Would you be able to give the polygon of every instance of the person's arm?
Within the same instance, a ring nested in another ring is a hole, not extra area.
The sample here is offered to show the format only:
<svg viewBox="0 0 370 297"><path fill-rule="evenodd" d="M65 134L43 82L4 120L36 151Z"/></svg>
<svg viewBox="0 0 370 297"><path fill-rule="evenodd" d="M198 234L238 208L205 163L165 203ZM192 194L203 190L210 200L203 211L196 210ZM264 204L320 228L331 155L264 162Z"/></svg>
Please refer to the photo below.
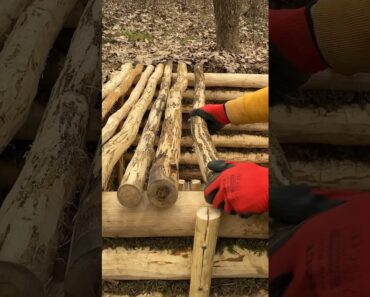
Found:
<svg viewBox="0 0 370 297"><path fill-rule="evenodd" d="M244 124L262 122L268 122L268 87L246 94L238 98L229 101L224 104L208 104L199 109L192 110L190 113L191 116L200 116L206 121L210 133L213 134L222 129L225 125L230 123L235 124Z"/></svg>

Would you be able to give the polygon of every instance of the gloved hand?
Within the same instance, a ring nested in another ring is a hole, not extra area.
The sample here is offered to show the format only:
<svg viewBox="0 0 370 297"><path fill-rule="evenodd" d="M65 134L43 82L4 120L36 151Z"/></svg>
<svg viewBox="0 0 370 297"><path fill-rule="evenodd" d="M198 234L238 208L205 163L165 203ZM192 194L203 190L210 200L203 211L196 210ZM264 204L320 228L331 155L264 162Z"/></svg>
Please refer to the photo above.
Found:
<svg viewBox="0 0 370 297"><path fill-rule="evenodd" d="M275 97L293 90L304 84L309 79L311 75L328 67L327 63L324 60L317 45L312 22L311 9L312 3L308 6L296 9L284 9L276 10L270 9L269 14L269 33L270 47L269 51L270 55L270 63L269 67L270 73L269 78L271 94L270 101L274 103Z"/></svg>
<svg viewBox="0 0 370 297"><path fill-rule="evenodd" d="M270 239L270 275L270 297L277 297L328 297L339 296L343 297L370 296L370 274L369 267L370 261L368 254L370 247L369 224L370 194L361 192L311 189L305 186L287 186L270 188L270 217L284 223L296 225L282 235L278 235Z"/></svg>
<svg viewBox="0 0 370 297"><path fill-rule="evenodd" d="M190 113L190 116L200 116L206 121L208 128L210 134L215 134L218 130L222 129L225 125L230 123L230 122L227 116L225 106L224 104L208 104L201 108L192 110Z"/></svg>
<svg viewBox="0 0 370 297"><path fill-rule="evenodd" d="M216 208L222 209L226 212L240 215L246 217L252 214L259 214L267 211L268 207L268 169L257 165L253 163L243 162L226 162L222 160L217 160L208 163L208 168L216 174L212 177L208 182L204 192L206 201L211 204Z"/></svg>

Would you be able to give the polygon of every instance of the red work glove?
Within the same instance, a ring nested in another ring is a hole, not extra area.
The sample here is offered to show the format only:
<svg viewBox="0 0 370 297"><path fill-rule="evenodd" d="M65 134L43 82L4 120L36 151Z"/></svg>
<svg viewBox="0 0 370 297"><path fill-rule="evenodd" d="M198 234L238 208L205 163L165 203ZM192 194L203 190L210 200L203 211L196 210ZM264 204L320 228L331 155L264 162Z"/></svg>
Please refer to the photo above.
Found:
<svg viewBox="0 0 370 297"><path fill-rule="evenodd" d="M253 163L243 162L226 162L222 160L217 160L208 163L208 168L214 172L215 174L208 183L204 191L205 195L206 201L211 204L216 208L222 209L228 213L238 214L246 217L252 214L259 214L267 211L268 205L268 169L257 165Z"/></svg>
<svg viewBox="0 0 370 297"><path fill-rule="evenodd" d="M317 45L312 23L311 10L312 3L308 6L296 9L282 9L276 10L270 9L269 16L270 65L269 66L270 72L269 79L271 92L277 91L276 96L286 93L304 84L312 74L329 67L324 60ZM274 101L274 93L272 93L269 100Z"/></svg>
<svg viewBox="0 0 370 297"><path fill-rule="evenodd" d="M230 122L227 116L225 106L224 104L209 104L199 109L195 109L190 112L190 116L200 116L206 121L208 128L210 134L215 134L218 130L222 129L225 125L230 123Z"/></svg>
<svg viewBox="0 0 370 297"><path fill-rule="evenodd" d="M296 225L282 235L278 233L270 239L270 263L269 267L270 291L270 297L332 297L336 296L345 297L370 296L370 259L368 255L370 247L369 225L370 194L350 191L316 190L303 186L291 186L289 187L277 187L270 189L270 217L280 222Z"/></svg>

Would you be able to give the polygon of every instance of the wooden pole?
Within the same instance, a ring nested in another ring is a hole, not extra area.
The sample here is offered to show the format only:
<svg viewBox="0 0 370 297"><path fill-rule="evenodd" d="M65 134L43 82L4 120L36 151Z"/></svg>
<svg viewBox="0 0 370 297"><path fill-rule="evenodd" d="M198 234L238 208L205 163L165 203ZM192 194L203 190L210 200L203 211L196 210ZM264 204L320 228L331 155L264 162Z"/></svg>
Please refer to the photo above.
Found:
<svg viewBox="0 0 370 297"><path fill-rule="evenodd" d="M114 105L118 100L121 96L125 96L125 95L131 86L135 78L136 77L140 75L143 70L144 66L145 65L139 64L137 64L135 68L131 70L129 74L125 77L124 78L120 85L111 93L105 98L102 104L102 119L105 119L108 114ZM151 71L154 70L149 66Z"/></svg>
<svg viewBox="0 0 370 297"><path fill-rule="evenodd" d="M221 211L210 206L200 208L197 212L196 218L194 239L191 270L190 287L190 297L208 297L210 294L210 290L212 275L212 270L214 263L214 258L218 235L219 227L221 219Z"/></svg>
<svg viewBox="0 0 370 297"><path fill-rule="evenodd" d="M178 78L175 84L171 89L167 100L167 104L159 144L157 149L156 156L149 174L148 191L148 197L152 203L158 207L166 207L170 206L176 202L178 193L178 171L181 146L182 119L181 108L182 94L187 87L187 68L186 64L181 62L178 66Z"/></svg>
<svg viewBox="0 0 370 297"><path fill-rule="evenodd" d="M229 124L223 127L222 131L234 131L253 132L268 132L268 123L258 123L254 124L250 124L238 125ZM188 122L184 122L183 125L183 129L185 129L190 130L190 126L191 126Z"/></svg>
<svg viewBox="0 0 370 297"><path fill-rule="evenodd" d="M0 154L22 126L27 118L32 103L36 95L41 75L50 50L58 34L63 26L64 19L70 12L76 3L76 0L68 0L60 2L55 0L51 1L35 0L28 8L21 13L11 33L8 37L0 54L0 116L1 120L0 131Z"/></svg>
<svg viewBox="0 0 370 297"><path fill-rule="evenodd" d="M143 116L153 97L154 93L154 89L149 87L145 89L143 94L132 109L125 122L121 130L117 134L104 144L102 152L102 181L103 189L106 189L109 181L110 176L115 165L121 157L127 150L134 141L137 135ZM159 63L156 68L149 81L157 82L162 77L164 65ZM148 84L150 87L150 82Z"/></svg>
<svg viewBox="0 0 370 297"><path fill-rule="evenodd" d="M193 179L192 181L191 179L191 191L201 191L202 189L202 184L201 180L197 179Z"/></svg>
<svg viewBox="0 0 370 297"><path fill-rule="evenodd" d="M218 101L223 102L237 98L244 95L246 92L237 91L229 90L206 90L205 92L205 96L207 101ZM193 89L189 89L184 92L184 99L193 99L195 96L195 92Z"/></svg>
<svg viewBox="0 0 370 297"><path fill-rule="evenodd" d="M148 199L144 199L136 208L127 208L122 206L118 201L116 192L103 192L102 199L102 237L122 237L126 238L137 237L171 237L194 236L196 212L200 208L208 205L204 198L204 192L187 191L179 192L179 196L176 204L168 208L159 208L151 204ZM219 234L220 237L242 238L268 238L268 218L267 214L256 215L246 219L243 219L235 215L222 214L222 219Z"/></svg>
<svg viewBox="0 0 370 297"><path fill-rule="evenodd" d="M206 183L212 176L212 171L206 166L210 162L218 159L217 152L216 148L211 139L206 122L203 118L197 116L191 118L191 131L193 143L194 150L198 160L199 167L203 177L203 179ZM195 73L195 93L194 104L193 108L196 109L203 107L205 104L205 89L203 67L202 65L197 64L194 69Z"/></svg>
<svg viewBox="0 0 370 297"><path fill-rule="evenodd" d="M102 99L105 99L107 95L114 91L121 83L130 72L132 68L133 67L131 63L127 63L123 65L122 65L120 70L116 72L113 73L110 80L102 86Z"/></svg>
<svg viewBox="0 0 370 297"><path fill-rule="evenodd" d="M102 279L105 280L172 280L189 280L191 272L191 260L193 256L191 249L185 249L180 251L156 250L152 250L147 248L135 249L126 249L121 247L103 249L102 254ZM249 250L233 245L230 249L226 248L219 253L215 254L212 272L212 278L268 278L268 257L266 251L259 254Z"/></svg>
<svg viewBox="0 0 370 297"><path fill-rule="evenodd" d="M126 207L135 207L141 202L143 195L143 189L146 177L149 171L149 167L154 157L155 152L154 147L154 142L160 126L163 111L166 105L168 93L171 85L172 62L166 64L162 81L160 94L153 105L138 145L136 148L135 153L128 166L117 193L119 202Z"/></svg>
<svg viewBox="0 0 370 297"><path fill-rule="evenodd" d="M120 125L127 116L130 111L140 97L147 83L150 76L154 70L154 66L149 65L141 76L139 81L135 87L130 94L129 98L126 101L119 109L108 118L107 122L102 131L102 143L105 144L114 134ZM147 88L155 88L154 83L156 82L152 80L148 85Z"/></svg>
<svg viewBox="0 0 370 297"><path fill-rule="evenodd" d="M269 168L269 177L270 185L287 185L291 184L292 178L291 168L281 147L280 144L273 133L271 131L269 139L270 141L269 159L270 163Z"/></svg>
<svg viewBox="0 0 370 297"><path fill-rule="evenodd" d="M98 148L91 166L89 176L82 194L78 211L75 219L70 250L64 284L66 296L76 297L81 296L92 296L94 293L99 294L99 287L101 280L101 273L100 269L101 263L101 248L102 244L101 233L101 147L99 143Z"/></svg>
<svg viewBox="0 0 370 297"><path fill-rule="evenodd" d="M100 45L97 38L101 20L99 0L89 2L70 46L65 66L52 92L50 100L42 122L25 164L16 182L4 201L0 210L0 236L1 240L0 261L0 291L3 296L44 296L44 285L50 278L57 248L59 220L66 206L70 203L76 192L81 171L85 162L84 141L88 119L89 105L97 93L99 77L100 61L99 57ZM22 288L18 285L27 283L32 285ZM63 2L56 1L60 10ZM55 20L55 9L52 13ZM40 10L33 10L40 14Z"/></svg>

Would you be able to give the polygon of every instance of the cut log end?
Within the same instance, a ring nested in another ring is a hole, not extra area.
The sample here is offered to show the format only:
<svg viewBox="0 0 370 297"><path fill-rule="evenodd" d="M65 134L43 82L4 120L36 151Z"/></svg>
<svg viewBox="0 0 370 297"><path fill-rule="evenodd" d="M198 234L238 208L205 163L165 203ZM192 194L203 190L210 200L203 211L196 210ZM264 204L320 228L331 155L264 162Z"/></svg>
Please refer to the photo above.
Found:
<svg viewBox="0 0 370 297"><path fill-rule="evenodd" d="M0 288L1 296L16 297L21 297L25 296L34 297L44 297L45 295L43 285L37 277L30 271L23 266L16 264L8 262L4 262L0 261ZM19 285L22 284L22 286Z"/></svg>
<svg viewBox="0 0 370 297"><path fill-rule="evenodd" d="M117 193L117 197L120 204L128 208L133 208L139 205L143 198L143 194L141 190L136 187L132 185L128 184L123 184L125 185L120 186Z"/></svg>
<svg viewBox="0 0 370 297"><path fill-rule="evenodd" d="M149 201L154 205L161 208L168 207L174 204L177 200L178 194L178 190L171 180L163 178L164 179L157 180L150 183L147 193Z"/></svg>
<svg viewBox="0 0 370 297"><path fill-rule="evenodd" d="M221 215L221 211L210 206L204 206L206 207L201 207L197 212L197 218L201 220L210 221L220 219Z"/></svg>

